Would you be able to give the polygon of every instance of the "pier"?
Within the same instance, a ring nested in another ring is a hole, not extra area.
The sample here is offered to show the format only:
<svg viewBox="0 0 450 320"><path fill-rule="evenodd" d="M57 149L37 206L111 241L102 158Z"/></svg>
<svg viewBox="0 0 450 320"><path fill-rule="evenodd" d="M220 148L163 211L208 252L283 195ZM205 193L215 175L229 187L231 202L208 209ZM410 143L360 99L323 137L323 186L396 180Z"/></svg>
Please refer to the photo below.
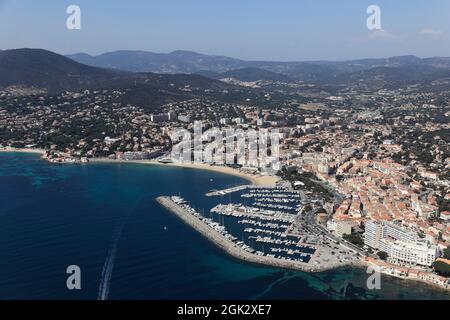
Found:
<svg viewBox="0 0 450 320"><path fill-rule="evenodd" d="M248 185L242 185L222 190L214 190L207 193L206 192L206 196L210 197L217 196L223 196L232 193L244 190L248 188L250 186Z"/></svg>

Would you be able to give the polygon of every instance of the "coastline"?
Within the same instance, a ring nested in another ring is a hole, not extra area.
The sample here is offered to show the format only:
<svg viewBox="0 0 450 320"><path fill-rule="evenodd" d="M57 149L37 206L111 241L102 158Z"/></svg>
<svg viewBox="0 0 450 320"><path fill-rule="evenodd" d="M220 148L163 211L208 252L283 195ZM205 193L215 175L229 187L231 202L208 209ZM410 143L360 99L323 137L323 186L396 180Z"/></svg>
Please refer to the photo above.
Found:
<svg viewBox="0 0 450 320"><path fill-rule="evenodd" d="M385 270L379 270L380 274L396 279L409 282L424 284L436 290L439 290L443 292L450 293L450 286L444 287L436 283L422 279L418 278L407 277L395 274L396 273L389 272ZM366 259L364 262L366 266L379 267L378 265Z"/></svg>
<svg viewBox="0 0 450 320"><path fill-rule="evenodd" d="M104 158L91 158L88 163L117 163L124 164L129 163L154 165L185 168L193 169L206 170L239 177L253 184L261 186L268 186L273 185L280 180L279 177L254 175L242 172L234 168L222 166L215 166L207 164L181 163L164 163L154 160L120 160ZM373 264L362 259L356 263L348 263L340 265L316 266L308 266L302 263L291 263L288 261L268 261L260 261L259 257L253 257L254 255L244 252L242 254L229 250L212 239L207 235L200 231L195 226L179 217L186 223L202 234L207 239L233 257L239 260L250 263L306 272L314 273L327 271L345 267L349 267L364 268ZM381 271L382 274L397 279L421 283L435 288L441 290L448 292L450 291L450 287L443 288L442 286L426 280L402 277L385 271ZM0 153L26 153L43 155L46 151L42 149L34 148L22 148L0 147ZM157 199L156 201L172 213L175 213L171 209L164 205Z"/></svg>
<svg viewBox="0 0 450 320"><path fill-rule="evenodd" d="M0 152L4 152L19 153L31 153L43 155L46 151L42 149L34 148L18 148L6 147L2 147L4 148L0 148Z"/></svg>
<svg viewBox="0 0 450 320"><path fill-rule="evenodd" d="M88 160L91 163L126 163L145 164L163 166L184 168L193 169L205 170L224 174L239 177L246 180L252 184L260 186L272 186L276 184L280 179L276 176L269 176L255 175L243 172L237 169L225 166L218 166L206 164L184 163L162 163L155 160L114 160L106 158L93 158Z"/></svg>
<svg viewBox="0 0 450 320"><path fill-rule="evenodd" d="M276 176L271 176L255 175L243 172L237 169L226 166L218 166L206 164L186 163L164 163L154 160L121 160L105 158L90 158L88 163L118 163L122 164L126 163L143 164L164 166L194 169L205 170L224 174L239 177L246 180L252 184L260 186L273 186L281 179ZM31 153L43 155L46 151L42 149L34 148L20 148L4 147L0 148L0 152L23 153Z"/></svg>

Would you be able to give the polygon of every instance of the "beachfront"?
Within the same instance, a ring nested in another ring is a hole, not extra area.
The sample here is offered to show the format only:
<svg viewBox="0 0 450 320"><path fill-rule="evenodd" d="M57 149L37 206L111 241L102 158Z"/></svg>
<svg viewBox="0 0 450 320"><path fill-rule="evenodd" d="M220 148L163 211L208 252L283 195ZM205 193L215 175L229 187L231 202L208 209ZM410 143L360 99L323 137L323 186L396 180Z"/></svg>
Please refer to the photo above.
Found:
<svg viewBox="0 0 450 320"><path fill-rule="evenodd" d="M225 166L219 166L207 164L187 163L164 163L154 160L120 160L104 158L93 158L88 160L91 162L95 162L99 163L103 162L108 163L131 163L144 164L165 166L185 168L193 169L206 170L239 177L244 179L248 181L252 184L262 186L268 186L275 185L279 180L280 182L280 177L276 176L263 175L257 174L251 174L231 167Z"/></svg>
<svg viewBox="0 0 450 320"><path fill-rule="evenodd" d="M163 163L156 160L124 160L104 158L90 158L88 162L99 163L130 163L154 165L177 167L193 169L206 170L239 177L244 179L255 185L264 186L268 186L275 185L280 179L280 177L268 175L252 174L227 166L219 166L207 164L187 163ZM4 147L0 148L0 152L36 153L43 156L46 152L45 150L33 148L20 148ZM66 163L74 163L70 161Z"/></svg>
<svg viewBox="0 0 450 320"><path fill-rule="evenodd" d="M42 149L34 148L22 148L4 147L0 147L0 152L6 152L25 153L32 153L39 154L43 155L46 151Z"/></svg>

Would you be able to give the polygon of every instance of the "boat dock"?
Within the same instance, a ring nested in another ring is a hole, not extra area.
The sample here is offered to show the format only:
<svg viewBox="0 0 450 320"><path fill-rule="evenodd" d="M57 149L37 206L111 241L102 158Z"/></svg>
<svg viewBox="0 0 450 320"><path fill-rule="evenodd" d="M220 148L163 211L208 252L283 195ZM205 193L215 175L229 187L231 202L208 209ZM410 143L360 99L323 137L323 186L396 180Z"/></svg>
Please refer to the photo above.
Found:
<svg viewBox="0 0 450 320"><path fill-rule="evenodd" d="M223 196L232 193L244 190L248 188L250 186L248 185L239 185L241 186L237 186L225 189L219 190L214 190L207 193L206 192L206 196L210 197L217 196Z"/></svg>
<svg viewBox="0 0 450 320"><path fill-rule="evenodd" d="M231 204L223 205L225 204L220 204L211 209L211 212L221 215L239 217L252 217L260 219L265 220L289 224L293 223L295 219L294 215L278 211L269 210L265 209L263 210L259 208L253 207L245 206L241 204Z"/></svg>

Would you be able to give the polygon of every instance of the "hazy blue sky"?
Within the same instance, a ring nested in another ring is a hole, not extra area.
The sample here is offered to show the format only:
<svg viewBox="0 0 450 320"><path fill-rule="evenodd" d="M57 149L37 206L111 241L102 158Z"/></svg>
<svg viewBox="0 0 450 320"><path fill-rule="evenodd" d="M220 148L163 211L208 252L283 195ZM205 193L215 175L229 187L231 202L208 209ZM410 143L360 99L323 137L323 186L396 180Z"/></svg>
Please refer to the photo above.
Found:
<svg viewBox="0 0 450 320"><path fill-rule="evenodd" d="M168 52L180 49L247 59L288 60L316 60L320 59L337 60L410 54L421 56L450 56L450 1L446 0L305 0L73 0L0 0L0 49L28 47L43 48L65 54L79 52L94 54L121 49L144 50L159 52ZM69 31L66 27L66 7L71 4L80 5L82 12L82 30ZM367 15L366 10L371 3L381 7L381 25L384 31L370 32L366 26Z"/></svg>

